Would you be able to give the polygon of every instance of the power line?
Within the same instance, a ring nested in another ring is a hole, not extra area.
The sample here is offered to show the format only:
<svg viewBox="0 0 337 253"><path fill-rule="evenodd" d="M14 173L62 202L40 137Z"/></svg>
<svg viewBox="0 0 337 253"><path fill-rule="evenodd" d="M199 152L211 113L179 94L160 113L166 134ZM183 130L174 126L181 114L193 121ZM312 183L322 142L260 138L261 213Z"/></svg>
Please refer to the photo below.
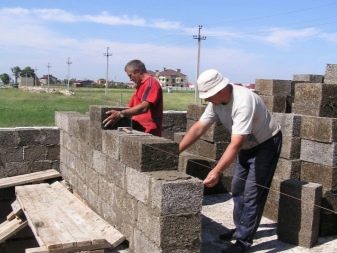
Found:
<svg viewBox="0 0 337 253"><path fill-rule="evenodd" d="M112 53L109 53L109 48L108 46L105 54L104 52L104 57L105 55L107 59L106 66L106 76L105 91L105 96L107 95L107 91L109 76L108 77L109 63L109 57L112 56Z"/></svg>
<svg viewBox="0 0 337 253"><path fill-rule="evenodd" d="M206 40L206 36L201 36L200 32L202 28L202 25L199 25L198 28L198 35L193 35L193 39L197 39L198 41L198 46L197 63L197 71L196 80L197 80L199 76L200 60L200 54L201 40ZM195 103L197 103L198 97L198 92L197 83L195 83Z"/></svg>
<svg viewBox="0 0 337 253"><path fill-rule="evenodd" d="M51 66L49 62L48 62L47 66L48 70L48 75L47 79L48 77L47 82L47 92L49 93L50 78L50 70Z"/></svg>

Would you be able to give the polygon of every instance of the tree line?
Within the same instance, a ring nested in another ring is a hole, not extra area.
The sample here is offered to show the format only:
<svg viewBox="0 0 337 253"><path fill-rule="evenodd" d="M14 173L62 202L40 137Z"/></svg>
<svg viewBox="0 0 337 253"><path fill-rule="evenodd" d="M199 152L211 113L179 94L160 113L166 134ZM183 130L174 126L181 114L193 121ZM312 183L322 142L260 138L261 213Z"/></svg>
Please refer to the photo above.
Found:
<svg viewBox="0 0 337 253"><path fill-rule="evenodd" d="M17 79L20 77L28 77L37 78L36 73L35 75L35 70L28 66L22 69L19 66L15 66L11 68L12 73L14 77L14 83L17 84ZM9 84L11 79L9 75L10 74L4 73L0 75L0 77L1 81L5 84Z"/></svg>

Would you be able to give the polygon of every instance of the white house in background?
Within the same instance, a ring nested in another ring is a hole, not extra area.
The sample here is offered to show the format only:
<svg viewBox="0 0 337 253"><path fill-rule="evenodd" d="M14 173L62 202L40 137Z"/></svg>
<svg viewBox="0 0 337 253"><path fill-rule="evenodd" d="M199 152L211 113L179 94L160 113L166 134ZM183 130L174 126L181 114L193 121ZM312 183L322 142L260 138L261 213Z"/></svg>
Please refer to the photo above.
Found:
<svg viewBox="0 0 337 253"><path fill-rule="evenodd" d="M43 85L47 85L48 83L48 75L43 75L39 80L42 86ZM52 75L49 75L49 84L56 84L58 81L58 79Z"/></svg>
<svg viewBox="0 0 337 253"><path fill-rule="evenodd" d="M188 82L187 77L185 74L181 73L181 69L173 70L164 68L164 70L162 71L156 70L155 75L159 81L162 87L168 87L166 86L173 87L188 87Z"/></svg>

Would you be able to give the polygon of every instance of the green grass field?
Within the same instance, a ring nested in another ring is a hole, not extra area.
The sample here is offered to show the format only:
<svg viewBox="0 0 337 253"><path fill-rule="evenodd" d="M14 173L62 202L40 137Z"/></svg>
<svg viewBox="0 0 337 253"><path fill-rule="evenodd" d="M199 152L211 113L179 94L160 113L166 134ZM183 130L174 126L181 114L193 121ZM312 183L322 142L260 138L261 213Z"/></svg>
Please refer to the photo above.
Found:
<svg viewBox="0 0 337 253"><path fill-rule="evenodd" d="M105 96L105 89L91 88L76 88L74 96L65 96L60 94L34 93L12 88L13 89L0 89L0 127L38 126L54 126L54 111L76 111L84 113L88 111L90 105L126 106L130 97L134 91L133 89L108 89ZM190 91L175 91L171 93L164 92L164 110L187 110L187 105L194 103L194 92Z"/></svg>

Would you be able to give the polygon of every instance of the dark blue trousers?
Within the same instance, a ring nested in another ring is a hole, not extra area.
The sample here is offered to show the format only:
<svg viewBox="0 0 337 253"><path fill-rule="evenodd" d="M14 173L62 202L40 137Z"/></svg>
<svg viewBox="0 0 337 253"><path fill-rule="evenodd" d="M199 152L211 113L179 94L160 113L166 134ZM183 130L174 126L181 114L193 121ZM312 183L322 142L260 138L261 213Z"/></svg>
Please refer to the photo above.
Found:
<svg viewBox="0 0 337 253"><path fill-rule="evenodd" d="M259 225L271 183L278 161L282 145L282 133L280 132L273 137L253 148L248 150L242 150L239 152L232 182L232 193L234 204L233 216L236 227L236 238L249 248L253 242L253 238Z"/></svg>

